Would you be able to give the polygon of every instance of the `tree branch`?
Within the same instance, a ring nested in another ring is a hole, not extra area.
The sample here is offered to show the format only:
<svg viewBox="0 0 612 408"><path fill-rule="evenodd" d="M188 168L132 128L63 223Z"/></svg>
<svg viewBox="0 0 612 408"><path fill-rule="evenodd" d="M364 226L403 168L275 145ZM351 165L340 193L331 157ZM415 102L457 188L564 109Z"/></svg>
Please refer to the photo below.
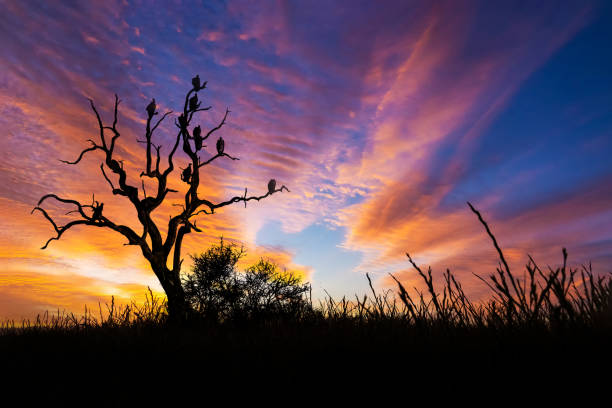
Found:
<svg viewBox="0 0 612 408"><path fill-rule="evenodd" d="M198 112L207 111L211 109L212 107L213 106L208 106L204 108L200 108L190 111L189 114L189 120L190 122L192 118L195 113Z"/></svg>
<svg viewBox="0 0 612 408"><path fill-rule="evenodd" d="M210 163L217 158L224 156L229 158L232 160L241 160L238 158L233 157L226 153L223 153L219 154L218 152L218 154L212 157L208 160L204 162L199 163L197 167L199 168L204 166Z"/></svg>
<svg viewBox="0 0 612 408"><path fill-rule="evenodd" d="M36 207L32 210L32 214L36 210L42 212L45 217L50 221L56 231L57 235L48 239L45 244L40 249L46 249L51 241L55 240L59 240L63 233L73 226L78 225L95 225L91 221L85 220L79 220L73 221L63 226L59 227L56 224L44 209L40 207Z"/></svg>
<svg viewBox="0 0 612 408"><path fill-rule="evenodd" d="M173 111L167 111L156 123L151 130L151 137L153 133L165 118L169 115L173 113Z"/></svg>
<svg viewBox="0 0 612 408"><path fill-rule="evenodd" d="M204 141L215 132L221 128L226 122L227 117L230 112L229 108L226 108L226 111L222 120L218 125L210 130L203 139L203 141Z"/></svg>
<svg viewBox="0 0 612 408"><path fill-rule="evenodd" d="M246 188L244 196L236 196L231 199L227 201L209 206L213 210L219 208L238 202L242 201L246 203L251 200L259 201L277 192L281 192L285 190L290 193L290 191L287 187L283 185L278 189L276 189L271 192L270 191L264 195L258 196L254 196L246 197Z"/></svg>
<svg viewBox="0 0 612 408"><path fill-rule="evenodd" d="M48 240L41 249L46 249L50 242L54 240L58 240L67 230L76 225L86 225L100 227L107 227L121 233L127 238L130 245L146 245L146 242L142 242L131 228L121 225L117 225L111 221L102 214L103 203L99 203L95 207L93 204L98 202L94 200L92 205L84 205L76 200L61 198L54 194L47 194L40 199L36 207L33 207L32 214L36 211L40 211L43 215L52 225L57 235ZM69 213L78 212L83 219L72 221L62 226L58 226L45 209L40 206L48 198L52 198L63 203L72 204L77 206L77 210L71 211ZM89 216L82 209L89 208L93 209L93 215Z"/></svg>
<svg viewBox="0 0 612 408"><path fill-rule="evenodd" d="M75 165L79 163L83 157L85 153L99 149L104 151L103 147L96 145L94 141L90 139L88 141L92 143L92 146L83 150L75 161L61 160L60 161L66 164Z"/></svg>
<svg viewBox="0 0 612 408"><path fill-rule="evenodd" d="M97 119L100 131L100 137L102 144L102 146L106 152L107 148L107 147L104 135L104 127L100 116L96 108L92 99L89 99L90 105L95 114L95 115Z"/></svg>
<svg viewBox="0 0 612 408"><path fill-rule="evenodd" d="M179 131L176 137L176 140L174 145L168 157L168 168L164 171L163 176L163 177L167 177L174 169L173 157L179 145L181 138L181 131Z"/></svg>
<svg viewBox="0 0 612 408"><path fill-rule="evenodd" d="M78 211L81 215L84 218L88 219L89 217L84 213L83 209L84 205L83 205L79 202L75 200L69 199L64 199L59 197L55 194L47 194L42 197L37 204L36 208L40 208L41 204L45 201L50 198L54 198L54 199L63 203L76 205L78 209Z"/></svg>
<svg viewBox="0 0 612 408"><path fill-rule="evenodd" d="M113 194L116 195L125 195L122 190L118 189L115 188L112 182L108 177L105 172L103 162L100 166L103 176L110 186Z"/></svg>

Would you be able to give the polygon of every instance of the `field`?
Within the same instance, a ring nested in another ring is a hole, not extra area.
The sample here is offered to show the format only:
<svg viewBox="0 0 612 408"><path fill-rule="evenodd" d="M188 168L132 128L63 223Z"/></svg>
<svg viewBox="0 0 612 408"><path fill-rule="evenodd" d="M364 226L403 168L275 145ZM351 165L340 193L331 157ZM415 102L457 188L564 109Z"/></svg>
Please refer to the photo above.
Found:
<svg viewBox="0 0 612 408"><path fill-rule="evenodd" d="M339 391L339 385L363 382L380 390L404 385L421 386L493 383L511 388L520 384L540 387L564 378L572 383L605 380L612 360L609 351L612 338L612 282L610 275L598 276L589 267L571 268L566 265L567 253L563 251L564 265L556 269L541 269L531 258L522 279L510 270L493 234L475 209L499 253L500 265L496 272L483 279L493 292L490 301L473 304L451 272L446 272L440 285L435 281L431 270L424 270L407 256L428 291L411 293L397 280L397 290L377 293L370 281L371 295L353 300L329 298L316 305L305 295L299 303L271 309L249 309L249 313L219 313L213 318L200 312L179 323L168 318L165 301L150 293L145 304L125 306L107 305L81 316L70 314L45 314L34 321L4 322L0 330L4 369L46 382L57 377L57 366L66 368L70 381L97 387L112 381L109 401L122 405L112 397L136 391L124 384L161 381L210 391L222 387L279 387L286 390L316 382L319 389L328 388Z"/></svg>

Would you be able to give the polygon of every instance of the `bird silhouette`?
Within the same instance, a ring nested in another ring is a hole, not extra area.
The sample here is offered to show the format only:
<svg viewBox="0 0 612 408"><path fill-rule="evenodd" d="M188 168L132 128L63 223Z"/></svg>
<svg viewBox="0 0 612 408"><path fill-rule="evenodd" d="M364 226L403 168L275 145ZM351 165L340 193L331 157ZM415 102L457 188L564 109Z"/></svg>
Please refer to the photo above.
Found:
<svg viewBox="0 0 612 408"><path fill-rule="evenodd" d="M197 151L201 150L202 146L203 140L201 136L201 128L198 124L193 130L193 137L195 142L196 148Z"/></svg>
<svg viewBox="0 0 612 408"><path fill-rule="evenodd" d="M221 137L217 140L216 144L216 148L219 155L222 155L224 152L224 141L222 137Z"/></svg>
<svg viewBox="0 0 612 408"><path fill-rule="evenodd" d="M192 172L191 163L189 163L188 167L184 169L183 170L181 177L182 181L187 182L185 183L190 183L191 175L192 177Z"/></svg>
<svg viewBox="0 0 612 408"><path fill-rule="evenodd" d="M193 78L192 79L192 84L194 88L195 91L199 91L201 88L201 84L199 75L197 75Z"/></svg>
<svg viewBox="0 0 612 408"><path fill-rule="evenodd" d="M152 118L156 113L156 103L154 97L151 102L147 105L146 110L149 117L150 118Z"/></svg>
<svg viewBox="0 0 612 408"><path fill-rule="evenodd" d="M276 181L275 179L271 179L268 184L268 192L269 194L273 194L275 191L276 185Z"/></svg>
<svg viewBox="0 0 612 408"><path fill-rule="evenodd" d="M194 111L198 109L200 105L198 102L198 98L197 94L195 95L189 99L189 109L192 111Z"/></svg>
<svg viewBox="0 0 612 408"><path fill-rule="evenodd" d="M91 217L93 221L100 220L102 215L102 212L104 204L102 203L98 203L96 200L96 205L94 208L93 212L92 217Z"/></svg>
<svg viewBox="0 0 612 408"><path fill-rule="evenodd" d="M187 120L185 116L182 114L181 114L178 119L179 125L181 129L182 129L186 128L187 124Z"/></svg>

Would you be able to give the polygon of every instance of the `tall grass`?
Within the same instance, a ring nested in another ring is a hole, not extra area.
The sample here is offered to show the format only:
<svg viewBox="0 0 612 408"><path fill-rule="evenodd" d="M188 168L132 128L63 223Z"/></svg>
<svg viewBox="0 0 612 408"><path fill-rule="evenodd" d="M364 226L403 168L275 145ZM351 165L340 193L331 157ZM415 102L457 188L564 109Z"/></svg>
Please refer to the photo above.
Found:
<svg viewBox="0 0 612 408"><path fill-rule="evenodd" d="M0 335L7 334L36 333L53 332L57 333L62 332L66 333L96 329L125 329L164 326L167 321L167 304L166 299L155 295L149 287L144 303L138 304L133 301L128 305L116 305L113 296L110 303L103 306L99 302L97 311L86 307L83 314L79 315L58 310L56 314L47 311L33 320L29 319L15 320L7 320L0 322Z"/></svg>
<svg viewBox="0 0 612 408"><path fill-rule="evenodd" d="M443 274L441 285L436 285L430 267L425 271L406 253L409 262L423 282L426 290L422 291L415 288L412 295L395 276L390 275L397 285L397 294L388 290L378 294L366 273L372 295L350 301L344 297L336 302L330 295L321 303L319 310L326 319L350 319L360 322L385 319L397 320L415 327L480 328L505 329L538 327L548 329L576 327L612 327L612 273L596 277L591 265L572 268L567 265L568 253L564 247L562 251L563 259L562 266L555 269L549 267L542 270L530 255L522 279L512 272L494 235L478 210L468 203L484 227L498 253L500 264L487 278L473 274L491 289L492 295L488 301L476 304L466 295L461 284L448 268Z"/></svg>
<svg viewBox="0 0 612 408"><path fill-rule="evenodd" d="M612 274L596 276L590 264L574 268L568 266L568 254L565 247L562 251L562 266L555 268L541 268L530 255L522 277L517 276L510 268L496 238L478 210L468 203L489 235L498 254L500 263L495 272L486 277L474 275L491 290L491 298L484 302L474 302L466 294L461 284L449 269L442 274L441 283L435 282L431 268L423 269L406 253L407 259L424 284L425 290L414 289L410 292L401 281L391 275L397 286L397 292L387 289L381 292L376 291L369 274L366 274L371 294L361 297L334 299L329 295L314 305L309 295L305 293L299 308L292 308L290 315L284 310L276 316L272 313L260 314L246 322L242 319L241 324L304 324L308 326L315 324L327 326L336 324L356 326L389 323L411 329L476 329L497 330L530 329L549 330L580 328L612 328ZM113 298L110 305L99 306L98 310L87 310L80 316L70 313L45 313L34 320L6 321L0 323L0 335L45 332L68 332L107 329L121 329L165 327L169 323L165 299L156 297L150 289L143 304L115 305ZM194 318L191 327L205 320ZM225 323L234 325L238 322L225 319Z"/></svg>

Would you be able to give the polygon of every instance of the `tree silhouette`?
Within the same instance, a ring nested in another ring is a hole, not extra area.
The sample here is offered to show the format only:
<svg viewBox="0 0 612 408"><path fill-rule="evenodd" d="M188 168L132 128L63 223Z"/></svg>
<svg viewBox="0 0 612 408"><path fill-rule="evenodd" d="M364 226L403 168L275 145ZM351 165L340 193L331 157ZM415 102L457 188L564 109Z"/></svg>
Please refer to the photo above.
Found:
<svg viewBox="0 0 612 408"><path fill-rule="evenodd" d="M100 167L102 175L111 188L113 194L126 197L136 210L143 232L138 233L128 226L115 223L103 211L104 204L93 199L91 204L83 204L76 200L63 198L53 194L44 195L32 211L40 211L55 229L56 236L50 238L41 249L46 248L51 241L60 239L65 232L74 226L83 225L111 229L123 235L127 240L127 245L138 245L167 295L170 319L182 319L189 309L181 283L180 272L182 263L181 248L185 235L193 231L201 232L193 218L201 214L213 214L215 210L238 202L258 201L282 190L289 191L284 185L277 189L275 180L269 180L267 193L259 196L248 196L246 187L243 196L236 196L226 201L214 203L198 195L201 168L222 157L239 160L225 152L225 144L221 136L216 143L216 154L204 162L200 160L199 154L204 142L223 127L230 111L226 110L221 122L203 135L201 126L195 126L190 133L189 128L196 113L210 110L210 106L202 108L197 93L206 88L207 81L202 84L198 74L192 81L192 87L187 93L182 111L175 123L178 130L173 146L167 157L167 168L161 169L161 146L152 142L154 132L173 111L167 111L157 121L152 120L158 115L155 98L146 107L147 120L144 140L138 141L146 145L145 168L140 175L143 191L141 196L138 187L128 184L126 171L121 160L114 157L116 142L121 135L117 128L119 99L115 94L113 122L111 126L105 126L93 100L88 100L97 120L99 131L99 142L89 139L91 146L83 149L75 161L61 161L74 166L81 161L86 153L99 150L105 155ZM179 192L168 187L168 178L175 169L173 158L180 144L190 161L189 166L181 171L181 180L187 185L181 212L169 218L165 239L152 218L152 214L164 201L169 193ZM71 213L80 217L60 226L41 205L50 198L76 207ZM157 180L157 190L154 196L147 196L144 186L143 176ZM117 179L114 184L111 178Z"/></svg>

